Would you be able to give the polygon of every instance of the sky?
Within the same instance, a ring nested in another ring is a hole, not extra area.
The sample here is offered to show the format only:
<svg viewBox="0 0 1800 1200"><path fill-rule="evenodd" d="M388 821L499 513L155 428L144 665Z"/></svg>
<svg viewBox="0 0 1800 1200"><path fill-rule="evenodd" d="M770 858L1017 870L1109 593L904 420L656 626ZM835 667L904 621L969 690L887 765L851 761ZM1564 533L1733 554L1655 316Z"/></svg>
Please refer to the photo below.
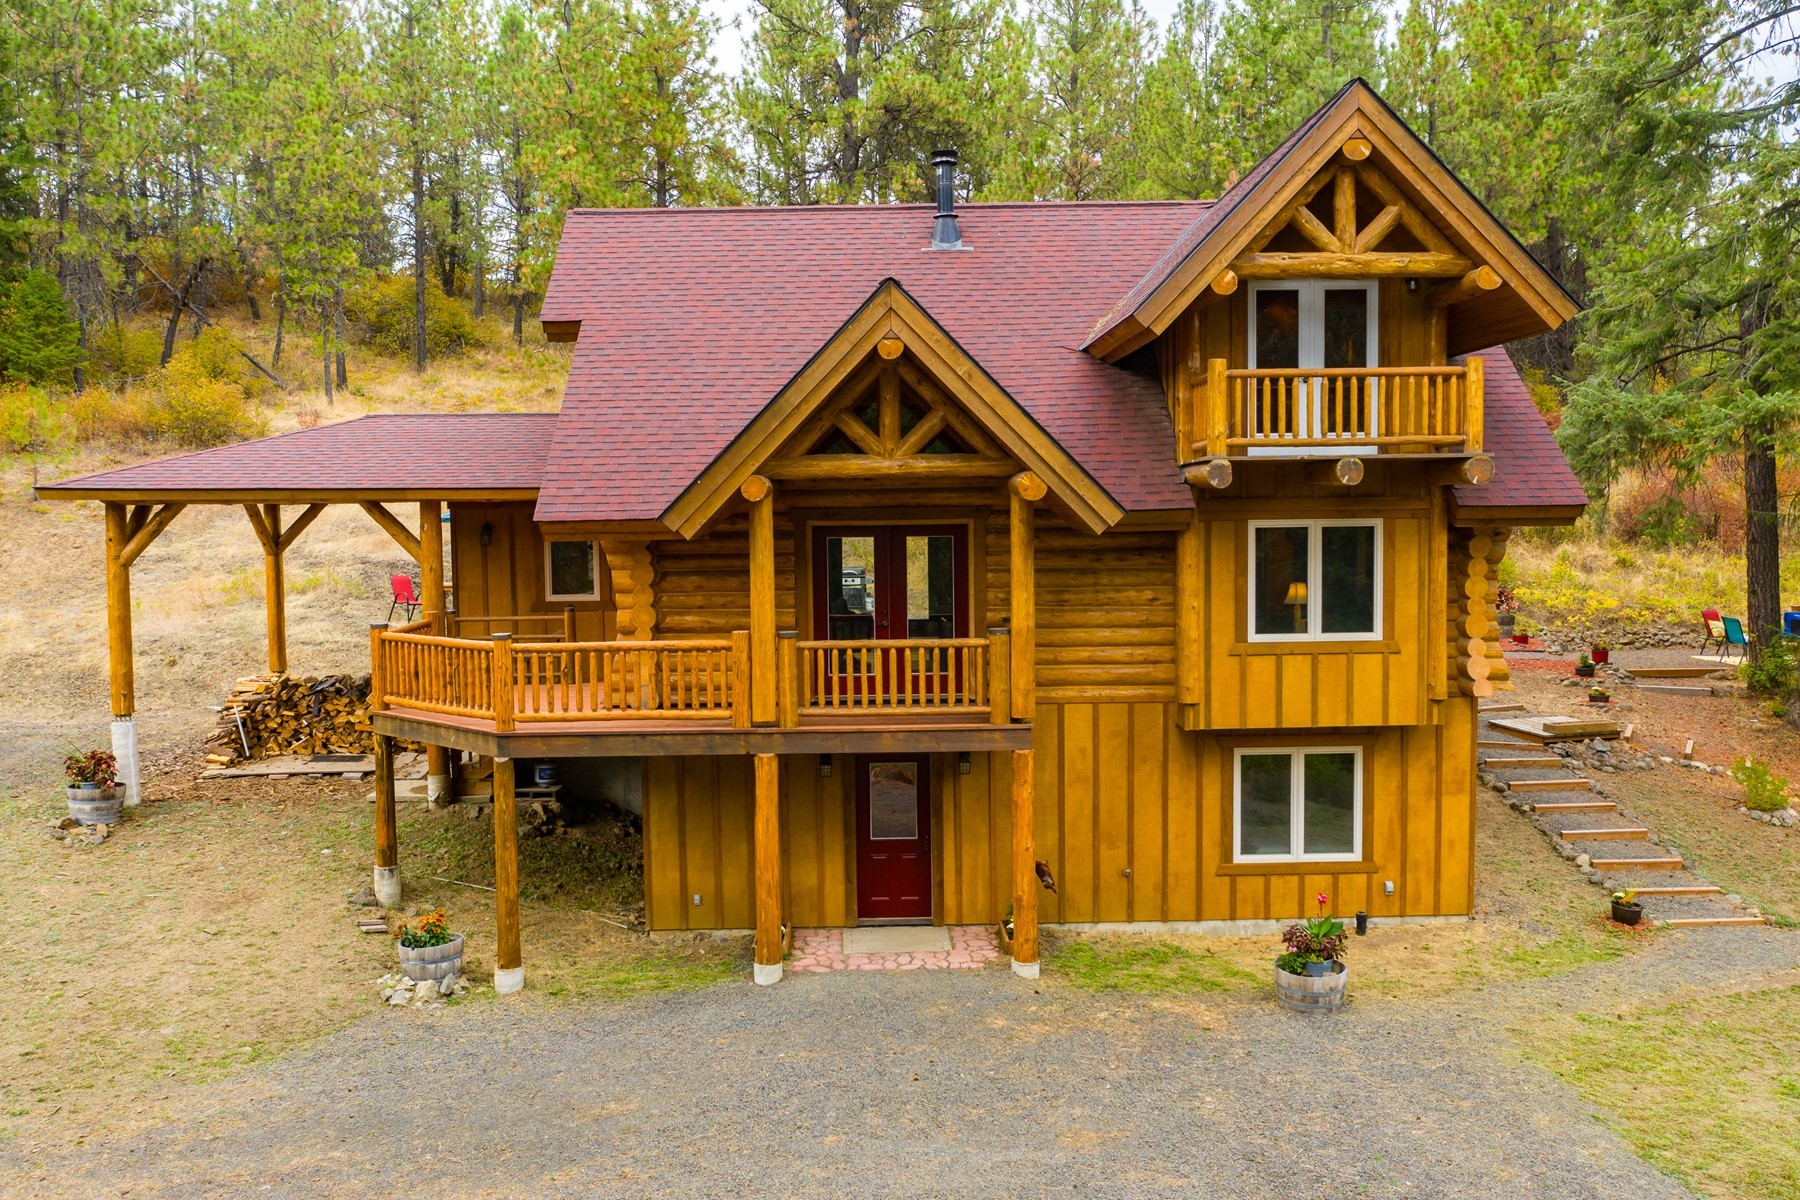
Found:
<svg viewBox="0 0 1800 1200"><path fill-rule="evenodd" d="M719 70L728 75L737 75L742 68L744 50L743 41L754 23L749 16L749 0L705 0L705 9L721 22L722 27L714 48ZM1177 0L1140 0L1140 5L1154 22L1159 32L1166 28L1177 7ZM738 27L733 28L734 19Z"/></svg>

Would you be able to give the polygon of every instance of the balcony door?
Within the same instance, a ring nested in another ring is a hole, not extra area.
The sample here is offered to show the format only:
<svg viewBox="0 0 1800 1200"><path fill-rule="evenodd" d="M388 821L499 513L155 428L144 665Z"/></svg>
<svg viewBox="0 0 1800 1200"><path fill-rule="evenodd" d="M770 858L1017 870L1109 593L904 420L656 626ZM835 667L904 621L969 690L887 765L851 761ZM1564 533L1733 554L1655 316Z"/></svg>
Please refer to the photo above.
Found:
<svg viewBox="0 0 1800 1200"><path fill-rule="evenodd" d="M1379 398L1375 381L1360 376L1309 375L1305 372L1377 367L1379 285L1375 281L1285 280L1256 282L1250 286L1248 364L1252 370L1295 372L1289 376L1260 380L1246 392L1246 427L1279 438L1328 439L1378 436ZM1374 446L1334 445L1309 447L1312 452L1336 454L1374 453ZM1280 446L1252 447L1248 454L1291 454Z"/></svg>
<svg viewBox="0 0 1800 1200"><path fill-rule="evenodd" d="M956 651L940 648L901 649L872 647L868 644L967 638L969 629L966 530L963 526L868 525L816 528L813 535L814 635L817 640L847 643L845 650L829 653L823 666L826 676L814 682L819 693L842 697L849 707L907 707L906 697L946 697L960 676Z"/></svg>

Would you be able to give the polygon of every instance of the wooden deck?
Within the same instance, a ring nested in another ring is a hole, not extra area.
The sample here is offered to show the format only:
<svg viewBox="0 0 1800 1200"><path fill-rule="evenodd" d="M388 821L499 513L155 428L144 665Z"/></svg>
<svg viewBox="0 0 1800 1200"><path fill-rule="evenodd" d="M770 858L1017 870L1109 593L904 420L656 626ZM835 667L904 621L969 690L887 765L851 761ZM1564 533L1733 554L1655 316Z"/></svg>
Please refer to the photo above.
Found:
<svg viewBox="0 0 1800 1200"><path fill-rule="evenodd" d="M391 706L371 714L376 733L497 757L628 757L648 755L685 755L708 756L767 753L795 754L1010 751L1032 747L1032 726L1023 722L997 726L982 718L880 713L803 717L795 727L734 727L728 715L720 719L573 719L565 721L534 720L507 731L497 731L494 720Z"/></svg>

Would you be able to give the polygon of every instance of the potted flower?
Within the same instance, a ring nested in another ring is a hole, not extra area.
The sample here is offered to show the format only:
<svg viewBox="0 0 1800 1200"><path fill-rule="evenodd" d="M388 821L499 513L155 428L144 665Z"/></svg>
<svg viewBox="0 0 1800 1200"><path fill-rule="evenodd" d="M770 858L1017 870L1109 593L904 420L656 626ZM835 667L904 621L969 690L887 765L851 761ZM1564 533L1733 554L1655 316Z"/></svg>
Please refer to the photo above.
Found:
<svg viewBox="0 0 1800 1200"><path fill-rule="evenodd" d="M406 976L416 982L452 979L462 974L464 938L460 933L453 934L448 931L446 914L441 907L422 914L414 921L401 925L396 936L401 967Z"/></svg>
<svg viewBox="0 0 1800 1200"><path fill-rule="evenodd" d="M1528 618L1518 617L1516 621L1516 628L1512 636L1513 643L1520 645L1529 645L1531 638L1531 632L1534 626Z"/></svg>
<svg viewBox="0 0 1800 1200"><path fill-rule="evenodd" d="M1005 914L999 923L997 932L1000 951L1004 954L1010 955L1012 951L1014 928L1013 909L1010 905Z"/></svg>
<svg viewBox="0 0 1800 1200"><path fill-rule="evenodd" d="M1591 647L1589 653L1592 662L1596 664L1607 664L1610 659L1610 650L1608 644L1601 642L1596 642Z"/></svg>
<svg viewBox="0 0 1800 1200"><path fill-rule="evenodd" d="M1513 638L1518 609L1518 602L1511 589L1501 584L1496 590L1495 606L1499 635L1503 638Z"/></svg>
<svg viewBox="0 0 1800 1200"><path fill-rule="evenodd" d="M1275 978L1277 1001L1282 1007L1301 1012L1333 1011L1342 1007L1348 970L1342 960L1345 942L1344 926L1341 921L1326 914L1329 898L1324 892L1316 896L1319 912L1314 918L1290 925L1281 935L1287 950L1275 960Z"/></svg>
<svg viewBox="0 0 1800 1200"><path fill-rule="evenodd" d="M1592 686L1588 692L1588 699L1591 704L1606 704L1611 702L1610 692L1606 688L1599 686Z"/></svg>
<svg viewBox="0 0 1800 1200"><path fill-rule="evenodd" d="M117 768L114 754L96 749L69 753L65 760L68 811L71 818L83 825L114 825L119 819L123 797L119 795L115 777Z"/></svg>
<svg viewBox="0 0 1800 1200"><path fill-rule="evenodd" d="M1596 664L1587 652L1583 652L1579 658L1575 670L1576 675L1586 678L1593 678L1596 672Z"/></svg>
<svg viewBox="0 0 1800 1200"><path fill-rule="evenodd" d="M1636 893L1634 889L1628 889L1611 894L1611 914L1614 921L1627 926L1635 926L1641 921L1643 914L1643 906L1635 899Z"/></svg>

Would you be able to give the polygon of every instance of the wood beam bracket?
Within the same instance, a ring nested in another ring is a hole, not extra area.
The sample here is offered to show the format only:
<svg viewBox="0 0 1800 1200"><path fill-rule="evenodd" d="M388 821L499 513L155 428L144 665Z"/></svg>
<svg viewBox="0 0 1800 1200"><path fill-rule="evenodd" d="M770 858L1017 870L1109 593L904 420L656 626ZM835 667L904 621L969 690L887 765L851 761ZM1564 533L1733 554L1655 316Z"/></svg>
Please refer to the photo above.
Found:
<svg viewBox="0 0 1800 1200"><path fill-rule="evenodd" d="M417 563L422 556L419 538L378 501L362 501L359 506L406 551Z"/></svg>
<svg viewBox="0 0 1800 1200"><path fill-rule="evenodd" d="M158 507L154 513L139 520L136 512L128 521L127 528L136 523L138 529L129 536L120 553L121 566L129 567L185 508L185 504L171 502Z"/></svg>

